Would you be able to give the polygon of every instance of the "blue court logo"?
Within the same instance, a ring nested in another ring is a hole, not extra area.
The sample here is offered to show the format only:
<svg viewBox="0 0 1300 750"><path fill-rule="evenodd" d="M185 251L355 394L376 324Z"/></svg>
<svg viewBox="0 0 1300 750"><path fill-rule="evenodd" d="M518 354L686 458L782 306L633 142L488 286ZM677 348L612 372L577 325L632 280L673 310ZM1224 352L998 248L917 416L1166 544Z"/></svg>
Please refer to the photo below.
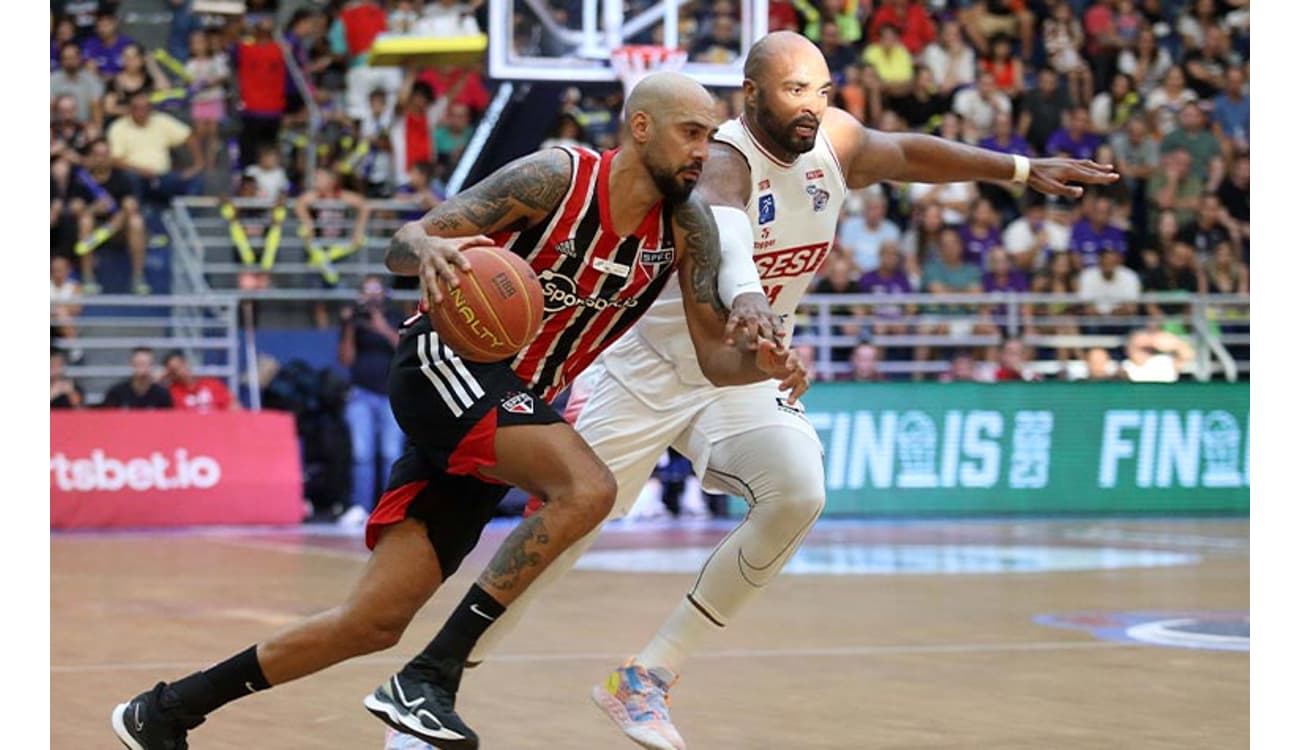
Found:
<svg viewBox="0 0 1300 750"><path fill-rule="evenodd" d="M773 194L764 194L759 196L759 201L758 205L759 209L758 224L766 224L774 221L775 215L775 203Z"/></svg>
<svg viewBox="0 0 1300 750"><path fill-rule="evenodd" d="M1148 644L1162 647L1236 651L1249 651L1250 635L1249 613L1238 611L1149 611L1145 612L1084 612L1041 615L1033 619L1037 623L1046 626L1088 631L1098 638L1115 642Z"/></svg>

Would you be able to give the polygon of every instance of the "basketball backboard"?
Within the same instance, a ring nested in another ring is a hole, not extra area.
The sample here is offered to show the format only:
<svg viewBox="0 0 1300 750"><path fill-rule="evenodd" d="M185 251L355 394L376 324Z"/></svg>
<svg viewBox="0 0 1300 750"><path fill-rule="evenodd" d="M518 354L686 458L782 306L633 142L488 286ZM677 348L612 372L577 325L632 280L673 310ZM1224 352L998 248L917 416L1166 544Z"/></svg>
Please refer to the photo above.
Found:
<svg viewBox="0 0 1300 750"><path fill-rule="evenodd" d="M741 85L743 59L750 46L768 30L768 0L516 0L489 0L489 73L493 78L561 82L612 82L619 79L610 61L613 50L629 45L650 44L693 51L681 70L707 86L734 87ZM692 47L707 31L709 37L734 40L708 50ZM698 18L692 8L706 10ZM725 18L715 30L716 18Z"/></svg>

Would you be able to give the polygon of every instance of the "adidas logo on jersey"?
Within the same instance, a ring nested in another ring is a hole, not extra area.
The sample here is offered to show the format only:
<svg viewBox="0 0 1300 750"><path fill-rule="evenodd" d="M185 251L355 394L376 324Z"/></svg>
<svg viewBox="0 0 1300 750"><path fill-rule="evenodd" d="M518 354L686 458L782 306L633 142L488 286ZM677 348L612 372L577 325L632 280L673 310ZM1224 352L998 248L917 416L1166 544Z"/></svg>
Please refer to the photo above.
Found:
<svg viewBox="0 0 1300 750"><path fill-rule="evenodd" d="M517 414L534 414L534 408L532 396L526 393L518 393L502 401L502 408L509 412Z"/></svg>

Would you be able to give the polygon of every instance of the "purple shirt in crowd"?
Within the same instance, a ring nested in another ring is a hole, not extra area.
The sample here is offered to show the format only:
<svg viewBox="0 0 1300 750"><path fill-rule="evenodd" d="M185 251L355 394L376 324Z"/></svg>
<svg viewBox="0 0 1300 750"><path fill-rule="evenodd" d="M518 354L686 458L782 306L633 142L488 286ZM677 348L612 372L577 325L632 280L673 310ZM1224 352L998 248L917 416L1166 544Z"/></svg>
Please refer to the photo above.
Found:
<svg viewBox="0 0 1300 750"><path fill-rule="evenodd" d="M987 292L1025 293L1029 292L1029 282L1027 277L1022 271L1012 269L1005 279L1000 280L991 272L982 274L982 289ZM995 316L1005 316L1007 312L1007 305L997 305L992 311Z"/></svg>
<svg viewBox="0 0 1300 750"><path fill-rule="evenodd" d="M1063 152L1070 158L1081 159L1089 159L1093 158L1098 147L1103 143L1099 136L1085 132L1077 141L1072 137L1067 129L1061 128L1051 135L1045 146L1045 153L1050 156Z"/></svg>
<svg viewBox="0 0 1300 750"><path fill-rule="evenodd" d="M1001 230L995 227L990 230L987 236L977 238L969 224L960 227L959 232L964 248L963 260L980 268L984 268L984 258L992 248L1001 246L1002 241Z"/></svg>
<svg viewBox="0 0 1300 750"><path fill-rule="evenodd" d="M82 49L83 57L87 63L94 63L100 76L114 75L122 70L122 58L125 48L134 41L124 35L118 34L115 44L107 45L96 35L89 37L83 44Z"/></svg>
<svg viewBox="0 0 1300 750"><path fill-rule="evenodd" d="M1018 134L1014 133L1010 136L1009 142L1005 144L1000 143L994 135L981 140L978 144L979 147L1002 153L1027 156L1031 156L1031 150L1028 141Z"/></svg>
<svg viewBox="0 0 1300 750"><path fill-rule="evenodd" d="M878 269L864 273L859 282L859 288L863 293L884 295L893 294L905 294L913 292L911 285L905 273L900 270L896 271L890 276L883 276ZM872 307L877 318L901 319L903 311L900 305L891 305L879 304Z"/></svg>
<svg viewBox="0 0 1300 750"><path fill-rule="evenodd" d="M1069 246L1070 252L1080 255L1083 267L1091 267L1097 265L1101 253L1108 249L1116 249L1122 254L1127 254L1127 240L1124 232L1116 227L1107 225L1098 230L1085 218L1075 223L1072 228Z"/></svg>

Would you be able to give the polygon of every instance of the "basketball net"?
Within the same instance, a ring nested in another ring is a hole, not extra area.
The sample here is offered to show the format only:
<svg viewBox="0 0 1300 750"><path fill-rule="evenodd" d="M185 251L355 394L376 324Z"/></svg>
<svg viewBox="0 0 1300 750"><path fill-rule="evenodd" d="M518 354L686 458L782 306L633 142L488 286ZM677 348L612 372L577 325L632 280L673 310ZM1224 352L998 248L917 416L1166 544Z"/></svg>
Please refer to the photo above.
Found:
<svg viewBox="0 0 1300 750"><path fill-rule="evenodd" d="M680 71L687 60L687 51L652 45L630 45L615 49L610 54L611 65L623 86L625 100L637 84L649 74L660 71Z"/></svg>

